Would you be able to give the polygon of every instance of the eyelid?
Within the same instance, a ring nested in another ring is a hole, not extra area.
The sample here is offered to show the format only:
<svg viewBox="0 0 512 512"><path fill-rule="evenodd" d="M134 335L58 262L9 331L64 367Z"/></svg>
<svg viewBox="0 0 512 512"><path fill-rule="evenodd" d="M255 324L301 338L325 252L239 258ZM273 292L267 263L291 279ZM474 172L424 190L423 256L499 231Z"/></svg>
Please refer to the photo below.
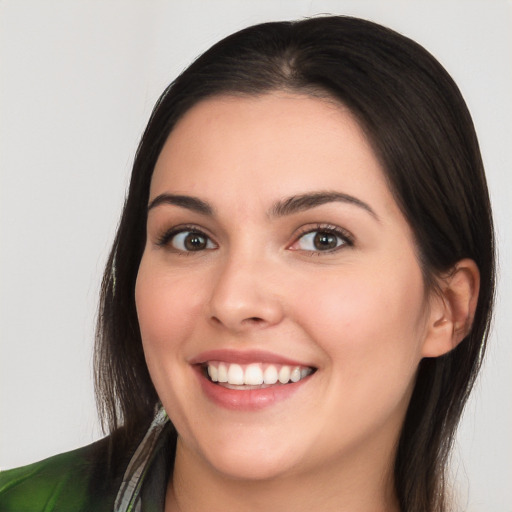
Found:
<svg viewBox="0 0 512 512"><path fill-rule="evenodd" d="M354 245L354 236L347 230L335 225L318 223L302 226L294 236L294 241L288 245L288 249L320 255L325 254L331 254L345 247ZM330 233L340 238L344 243L332 249L324 250L317 250L311 251L300 249L292 249L292 246L296 244L303 237L308 234L316 232L316 231ZM168 229L158 236L155 243L159 247L167 247L175 236L181 233L189 231L200 234L217 247L219 245L210 234L203 228L193 224L181 224ZM212 250L212 248L207 248L197 251L180 251L179 249L173 248L174 251L186 254L197 252L201 252L205 250Z"/></svg>
<svg viewBox="0 0 512 512"><path fill-rule="evenodd" d="M289 245L289 250L293 250L307 252L317 255L331 254L345 247L350 247L354 245L354 237L350 232L345 229L335 225L318 223L313 225L307 225L300 228L298 233L295 235L293 243ZM293 245L297 244L300 239L306 235L316 232L326 232L334 235L340 238L344 243L332 249L322 251L322 250L311 251L300 249L291 249Z"/></svg>
<svg viewBox="0 0 512 512"><path fill-rule="evenodd" d="M158 235L156 242L157 247L167 247L175 236L181 233L189 231L200 234L210 241L216 246L219 246L212 237L206 231L206 230L195 225L181 224L183 225L174 226L166 230L164 230L162 234ZM191 253L195 251L179 251L178 249L172 248L176 252ZM210 249L204 249L207 250L212 250Z"/></svg>

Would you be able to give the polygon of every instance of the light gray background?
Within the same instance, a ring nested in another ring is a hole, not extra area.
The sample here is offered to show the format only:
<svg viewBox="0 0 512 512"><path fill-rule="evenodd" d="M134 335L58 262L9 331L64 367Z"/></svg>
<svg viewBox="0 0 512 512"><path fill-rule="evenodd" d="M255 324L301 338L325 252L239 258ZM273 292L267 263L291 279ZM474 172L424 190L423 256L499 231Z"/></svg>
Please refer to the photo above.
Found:
<svg viewBox="0 0 512 512"><path fill-rule="evenodd" d="M461 88L474 118L487 170L497 226L501 266L496 320L485 367L466 413L457 439L454 469L461 508L472 511L512 511L512 376L512 233L510 207L512 188L512 72L512 3L504 0L456 1L316 1L306 0L220 1L80 1L0 0L0 467L5 468L25 464L90 442L101 435L96 421L91 375L93 329L100 277L119 214L136 145L156 98L170 80L201 52L229 32L257 22L301 17L318 13L352 14L386 24L425 45L447 68Z"/></svg>

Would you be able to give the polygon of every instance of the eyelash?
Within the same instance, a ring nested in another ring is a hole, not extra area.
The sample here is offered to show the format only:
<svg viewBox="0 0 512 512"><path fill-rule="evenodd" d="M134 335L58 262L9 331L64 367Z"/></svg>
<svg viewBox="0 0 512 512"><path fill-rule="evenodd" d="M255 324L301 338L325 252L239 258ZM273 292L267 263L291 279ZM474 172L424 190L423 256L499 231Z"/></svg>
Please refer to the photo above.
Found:
<svg viewBox="0 0 512 512"><path fill-rule="evenodd" d="M354 244L354 238L351 233L335 225L323 224L317 224L312 227L308 226L301 228L292 245L297 244L305 235L317 232L320 233L325 233L336 236L338 238L343 242L338 246L334 248L325 250L307 251L311 256L320 256L336 252L346 247L352 247Z"/></svg>
<svg viewBox="0 0 512 512"><path fill-rule="evenodd" d="M337 226L324 224L316 224L314 227L306 226L301 228L294 241L290 246L297 244L305 235L317 232L322 233L327 233L335 236L343 242L338 246L334 248L325 250L307 251L310 255L320 256L324 254L330 254L346 247L352 247L354 244L354 238L349 232ZM204 231L192 225L180 225L182 226L172 228L164 232L156 241L157 246L162 247L167 247L173 238L182 233L188 232L195 233L203 237L208 241L214 242ZM205 250L212 250L210 249L204 249L196 251L184 251L177 249L173 249L177 254L188 255ZM299 249L289 249L292 250L301 250Z"/></svg>
<svg viewBox="0 0 512 512"><path fill-rule="evenodd" d="M182 225L177 227L174 227L166 231L158 238L156 242L157 246L161 247L165 247L169 245L173 238L177 236L178 234L188 232L195 233L203 237L207 240L212 241L211 237L206 234L203 230L199 229L195 226L191 225ZM191 254L196 251L182 251L175 249L175 253L187 255Z"/></svg>

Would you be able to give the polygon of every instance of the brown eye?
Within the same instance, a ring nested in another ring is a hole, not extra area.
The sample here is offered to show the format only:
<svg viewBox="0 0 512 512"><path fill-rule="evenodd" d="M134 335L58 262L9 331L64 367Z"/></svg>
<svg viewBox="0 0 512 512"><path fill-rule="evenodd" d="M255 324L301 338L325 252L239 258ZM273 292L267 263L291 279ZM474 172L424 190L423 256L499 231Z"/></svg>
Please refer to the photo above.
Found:
<svg viewBox="0 0 512 512"><path fill-rule="evenodd" d="M332 233L324 232L317 232L313 239L313 244L317 250L328 250L336 248L338 245L338 237Z"/></svg>
<svg viewBox="0 0 512 512"><path fill-rule="evenodd" d="M348 237L334 229L324 229L318 228L301 235L291 248L293 250L299 250L309 252L317 252L315 253L334 251L346 245L352 245L352 243Z"/></svg>
<svg viewBox="0 0 512 512"><path fill-rule="evenodd" d="M171 240L171 246L179 251L188 252L192 252L215 248L215 246L211 240L204 234L200 232L187 230L176 233Z"/></svg>

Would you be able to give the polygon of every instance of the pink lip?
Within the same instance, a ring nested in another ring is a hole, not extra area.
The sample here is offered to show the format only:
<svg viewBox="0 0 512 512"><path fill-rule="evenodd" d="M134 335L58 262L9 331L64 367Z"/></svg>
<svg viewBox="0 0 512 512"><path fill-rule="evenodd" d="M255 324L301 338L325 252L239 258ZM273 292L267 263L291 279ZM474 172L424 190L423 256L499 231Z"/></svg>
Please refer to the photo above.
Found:
<svg viewBox="0 0 512 512"><path fill-rule="evenodd" d="M259 389L229 389L218 384L212 382L206 377L202 365L209 361L220 361L228 363L246 364L256 362L307 367L311 365L269 352L255 350L245 351L226 349L217 349L203 352L192 358L189 363L194 366L203 392L210 401L226 409L240 411L254 411L262 409L289 398L310 380L313 374L295 383L290 383L283 385L278 384Z"/></svg>
<svg viewBox="0 0 512 512"><path fill-rule="evenodd" d="M246 364L254 362L259 362L273 364L278 364L294 366L311 366L311 365L269 352L252 350L254 351L241 351L226 349L218 349L204 352L192 358L189 363L193 365L203 364L209 361L220 361L229 363Z"/></svg>
<svg viewBox="0 0 512 512"><path fill-rule="evenodd" d="M197 373L202 390L208 399L217 405L230 410L243 411L257 411L287 399L297 392L314 375L311 375L295 383L290 383L283 385L275 385L260 389L233 390L212 382L205 376L201 368L197 367Z"/></svg>

